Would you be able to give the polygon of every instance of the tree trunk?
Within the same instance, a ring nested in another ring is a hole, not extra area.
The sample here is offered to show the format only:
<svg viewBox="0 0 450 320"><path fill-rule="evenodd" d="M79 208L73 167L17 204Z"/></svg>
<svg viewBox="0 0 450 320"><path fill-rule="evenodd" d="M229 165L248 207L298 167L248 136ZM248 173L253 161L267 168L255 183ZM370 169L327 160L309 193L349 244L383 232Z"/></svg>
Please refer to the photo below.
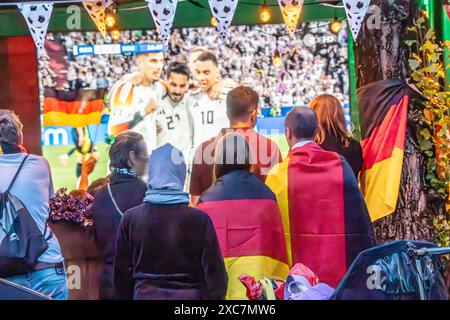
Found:
<svg viewBox="0 0 450 320"><path fill-rule="evenodd" d="M374 222L375 233L379 244L401 239L428 241L435 242L435 236L433 224L433 218L443 211L443 202L436 198L427 191L424 178L426 174L425 159L421 153L417 140L417 133L418 123L423 121L422 106L420 102L411 99L408 112L408 123L406 136L405 149L399 196L396 211L392 214ZM411 25L413 18L419 14L420 10L415 0L372 0L370 4L378 6L381 17L380 29L368 26L367 22L374 13L369 11L355 47L355 57L358 88L364 85L378 80L401 79L408 78L407 62L409 55L408 47L404 43L407 33L407 27Z"/></svg>

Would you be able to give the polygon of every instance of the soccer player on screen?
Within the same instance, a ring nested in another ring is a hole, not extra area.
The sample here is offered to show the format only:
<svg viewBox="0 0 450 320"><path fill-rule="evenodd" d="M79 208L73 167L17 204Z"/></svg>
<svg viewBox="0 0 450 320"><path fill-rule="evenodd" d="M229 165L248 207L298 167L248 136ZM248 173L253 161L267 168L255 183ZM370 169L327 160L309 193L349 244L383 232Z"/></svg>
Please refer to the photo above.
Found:
<svg viewBox="0 0 450 320"><path fill-rule="evenodd" d="M192 121L188 107L188 94L190 75L188 65L178 62L173 62L168 67L166 79L166 94L158 102L158 110L155 115L157 126L157 147L161 146L167 143L171 144L182 152L186 160L190 158L190 149L192 148L193 136L193 128Z"/></svg>
<svg viewBox="0 0 450 320"><path fill-rule="evenodd" d="M195 148L205 141L217 135L221 128L229 128L229 121L226 114L226 97L228 92L234 87L235 83L230 80L223 80L221 77L217 57L213 54L209 52L203 52L197 59L194 65L195 69L194 73L199 89L196 93L191 94L192 103L191 112L193 118L194 128L194 146ZM219 87L219 95L216 94Z"/></svg>
<svg viewBox="0 0 450 320"><path fill-rule="evenodd" d="M114 136L128 129L135 131L143 135L149 151L155 149L157 141L154 112L157 108L157 102L165 92L163 83L160 78L163 69L164 59L164 54L161 52L152 52L137 55L136 61L139 72L126 75L113 86L109 94L109 98L111 109L110 117L108 125L108 132Z"/></svg>

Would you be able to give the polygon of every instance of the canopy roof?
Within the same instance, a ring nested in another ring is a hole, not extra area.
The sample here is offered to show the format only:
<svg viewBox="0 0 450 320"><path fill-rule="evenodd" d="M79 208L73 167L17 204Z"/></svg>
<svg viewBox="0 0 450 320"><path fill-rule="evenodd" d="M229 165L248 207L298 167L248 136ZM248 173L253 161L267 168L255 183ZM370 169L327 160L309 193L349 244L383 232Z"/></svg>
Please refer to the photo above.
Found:
<svg viewBox="0 0 450 320"><path fill-rule="evenodd" d="M48 32L93 31L97 30L94 24L80 2L76 3L57 3L65 0L54 0L55 5L49 26ZM121 29L154 29L155 25L145 1L127 0L114 1L118 4L118 24ZM211 26L210 21L212 17L207 0L179 0L175 17L174 28L187 27L206 27ZM25 20L15 5L0 6L0 36L7 36L28 35L29 33ZM321 20L330 20L335 17L344 18L345 14L343 7L335 7L325 4L319 4L326 2L335 4L340 1L305 0L301 21L305 22ZM252 25L259 24L259 9L265 0L239 0L232 25ZM68 12L67 8L72 5L79 5L81 15L81 30L68 30L67 25L67 19L73 16L73 12ZM277 0L268 0L267 2L272 9L272 23L283 23ZM4 3L31 2L33 1L7 0L0 0L0 4Z"/></svg>

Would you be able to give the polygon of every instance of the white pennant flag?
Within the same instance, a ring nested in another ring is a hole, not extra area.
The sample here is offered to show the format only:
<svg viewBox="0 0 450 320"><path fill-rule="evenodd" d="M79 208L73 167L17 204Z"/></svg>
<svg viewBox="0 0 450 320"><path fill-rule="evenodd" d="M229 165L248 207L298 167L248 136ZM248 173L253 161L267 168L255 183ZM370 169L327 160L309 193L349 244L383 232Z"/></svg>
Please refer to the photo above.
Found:
<svg viewBox="0 0 450 320"><path fill-rule="evenodd" d="M238 0L208 0L209 5L212 13L217 23L217 28L222 39L225 40L227 35L228 29L231 24L238 2Z"/></svg>
<svg viewBox="0 0 450 320"><path fill-rule="evenodd" d="M20 11L24 17L26 21L36 46L38 55L39 57L43 54L45 39L49 22L50 20L53 8L53 3L41 4L33 4L21 3L17 5Z"/></svg>
<svg viewBox="0 0 450 320"><path fill-rule="evenodd" d="M178 0L146 0L154 21L156 25L158 31L161 37L164 47L167 48L168 43L171 32L176 10Z"/></svg>
<svg viewBox="0 0 450 320"><path fill-rule="evenodd" d="M97 0L99 1L91 0L84 0L83 3L84 6L91 18L94 22L104 38L105 38L106 34L105 13L105 9L113 3L113 1L111 0Z"/></svg>
<svg viewBox="0 0 450 320"><path fill-rule="evenodd" d="M279 6L286 26L288 30L291 37L294 37L295 33L303 6L304 0L278 0Z"/></svg>
<svg viewBox="0 0 450 320"><path fill-rule="evenodd" d="M343 0L344 6L354 40L358 39L357 38L370 4L370 0Z"/></svg>

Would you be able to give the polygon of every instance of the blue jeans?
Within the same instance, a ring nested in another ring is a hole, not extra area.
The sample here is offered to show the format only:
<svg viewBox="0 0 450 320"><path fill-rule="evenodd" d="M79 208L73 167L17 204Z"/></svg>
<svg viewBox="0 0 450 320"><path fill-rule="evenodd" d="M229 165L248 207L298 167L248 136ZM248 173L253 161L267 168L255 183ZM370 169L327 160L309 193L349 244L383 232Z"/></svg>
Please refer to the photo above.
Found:
<svg viewBox="0 0 450 320"><path fill-rule="evenodd" d="M41 270L30 272L20 275L7 278L5 279L30 289L37 291L52 298L56 300L68 300L68 289L66 283L66 274L64 268L50 268Z"/></svg>

